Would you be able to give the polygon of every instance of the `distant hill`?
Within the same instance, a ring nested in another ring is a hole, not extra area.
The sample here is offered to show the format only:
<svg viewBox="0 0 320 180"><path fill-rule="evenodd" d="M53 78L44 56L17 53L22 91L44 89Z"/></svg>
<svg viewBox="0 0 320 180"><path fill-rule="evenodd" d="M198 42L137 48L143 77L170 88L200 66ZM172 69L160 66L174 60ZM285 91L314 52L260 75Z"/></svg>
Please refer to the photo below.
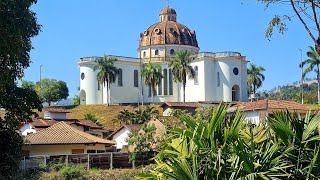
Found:
<svg viewBox="0 0 320 180"><path fill-rule="evenodd" d="M301 102L301 89L300 84L295 83L289 84L291 85L278 86L269 91L262 92L260 93L262 97L266 99L283 100L295 100L293 101ZM305 82L304 82L303 86L304 96L304 103L309 104L313 104L317 103L317 81L315 80L309 80Z"/></svg>

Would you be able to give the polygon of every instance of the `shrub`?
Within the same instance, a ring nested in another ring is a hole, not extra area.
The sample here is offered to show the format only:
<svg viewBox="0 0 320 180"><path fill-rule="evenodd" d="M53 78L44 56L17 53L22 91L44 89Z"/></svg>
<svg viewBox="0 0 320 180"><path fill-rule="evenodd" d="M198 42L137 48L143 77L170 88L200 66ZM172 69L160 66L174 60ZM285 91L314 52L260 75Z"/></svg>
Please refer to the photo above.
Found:
<svg viewBox="0 0 320 180"><path fill-rule="evenodd" d="M95 123L99 120L98 119L95 114L87 113L89 114L85 114L84 117L85 120L89 120Z"/></svg>
<svg viewBox="0 0 320 180"><path fill-rule="evenodd" d="M81 175L81 172L83 169L81 166L77 165L66 165L65 167L60 170L60 174L61 174L64 180L66 180L79 179Z"/></svg>

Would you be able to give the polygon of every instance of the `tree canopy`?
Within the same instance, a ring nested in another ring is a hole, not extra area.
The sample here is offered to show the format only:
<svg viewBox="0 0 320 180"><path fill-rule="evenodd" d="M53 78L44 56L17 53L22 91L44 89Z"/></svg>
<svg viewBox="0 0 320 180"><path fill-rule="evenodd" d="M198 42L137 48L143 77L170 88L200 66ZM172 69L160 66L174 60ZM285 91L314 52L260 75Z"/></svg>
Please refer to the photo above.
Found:
<svg viewBox="0 0 320 180"><path fill-rule="evenodd" d="M147 63L149 64L144 65L144 68L142 73L144 77L144 80L145 84L151 88L151 94L152 100L154 103L154 96L156 93L156 86L161 83L161 79L163 78L162 73L162 69L160 65L154 64L150 62L151 63Z"/></svg>
<svg viewBox="0 0 320 180"><path fill-rule="evenodd" d="M251 63L247 70L248 78L249 91L250 89L251 91L251 93L255 94L257 89L262 86L262 83L265 79L265 77L263 73L266 70L261 66L256 66L255 64Z"/></svg>
<svg viewBox="0 0 320 180"><path fill-rule="evenodd" d="M49 105L50 106L52 101L53 102L60 101L60 100L65 99L69 96L69 91L67 86L65 82L53 79L49 79L45 78L38 82L37 82L35 87L38 94L43 102L47 102Z"/></svg>

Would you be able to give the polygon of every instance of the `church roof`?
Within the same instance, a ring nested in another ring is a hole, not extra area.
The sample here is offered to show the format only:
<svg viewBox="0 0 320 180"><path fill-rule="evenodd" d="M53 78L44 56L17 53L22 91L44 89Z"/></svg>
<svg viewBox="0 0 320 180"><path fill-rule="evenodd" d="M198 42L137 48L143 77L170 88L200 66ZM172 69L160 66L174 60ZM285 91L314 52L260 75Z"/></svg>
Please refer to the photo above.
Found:
<svg viewBox="0 0 320 180"><path fill-rule="evenodd" d="M172 14L176 14L176 11L172 8L170 7L166 7L164 8L160 11L160 15Z"/></svg>

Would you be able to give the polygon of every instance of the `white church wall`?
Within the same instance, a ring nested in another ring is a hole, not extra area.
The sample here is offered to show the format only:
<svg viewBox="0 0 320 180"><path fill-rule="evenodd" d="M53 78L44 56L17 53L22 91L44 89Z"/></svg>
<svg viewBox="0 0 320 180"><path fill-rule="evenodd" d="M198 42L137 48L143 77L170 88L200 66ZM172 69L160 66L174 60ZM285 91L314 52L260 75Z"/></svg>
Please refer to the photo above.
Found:
<svg viewBox="0 0 320 180"><path fill-rule="evenodd" d="M204 82L205 72L204 61L202 60L195 60L197 61L192 61L190 65L194 68L197 66L198 68L198 83L195 83L195 81L196 80L187 78L186 88L185 91L186 89L185 95L186 93L186 97L185 101L187 102L190 102L205 101L205 90L206 92L205 85L205 80ZM180 97L183 102L183 86L181 84Z"/></svg>
<svg viewBox="0 0 320 180"><path fill-rule="evenodd" d="M115 83L111 84L110 92L111 96L111 103L138 103L140 100L140 85L141 87L140 74L141 72L139 63L134 64L132 63L127 63L118 61L115 66L122 69L122 86L118 86L118 76L116 79ZM137 70L138 72L138 87L134 87L134 71ZM106 98L104 100L105 104L107 102L106 100L107 96L106 89L104 89L105 94L104 94Z"/></svg>
<svg viewBox="0 0 320 180"><path fill-rule="evenodd" d="M242 62L241 67L241 72L240 70L241 74L241 101L244 102L248 101L248 96L247 81L247 62Z"/></svg>
<svg viewBox="0 0 320 180"><path fill-rule="evenodd" d="M89 62L87 63L82 63L80 66L80 93L81 99L80 97L81 104L101 104L101 100L99 103L97 96L98 95L97 90L98 83L97 80L97 71L94 71L93 69L95 65L95 63L93 62ZM85 92L85 99L82 98L81 93L84 92ZM81 74L84 73L84 77L85 78L81 79Z"/></svg>

